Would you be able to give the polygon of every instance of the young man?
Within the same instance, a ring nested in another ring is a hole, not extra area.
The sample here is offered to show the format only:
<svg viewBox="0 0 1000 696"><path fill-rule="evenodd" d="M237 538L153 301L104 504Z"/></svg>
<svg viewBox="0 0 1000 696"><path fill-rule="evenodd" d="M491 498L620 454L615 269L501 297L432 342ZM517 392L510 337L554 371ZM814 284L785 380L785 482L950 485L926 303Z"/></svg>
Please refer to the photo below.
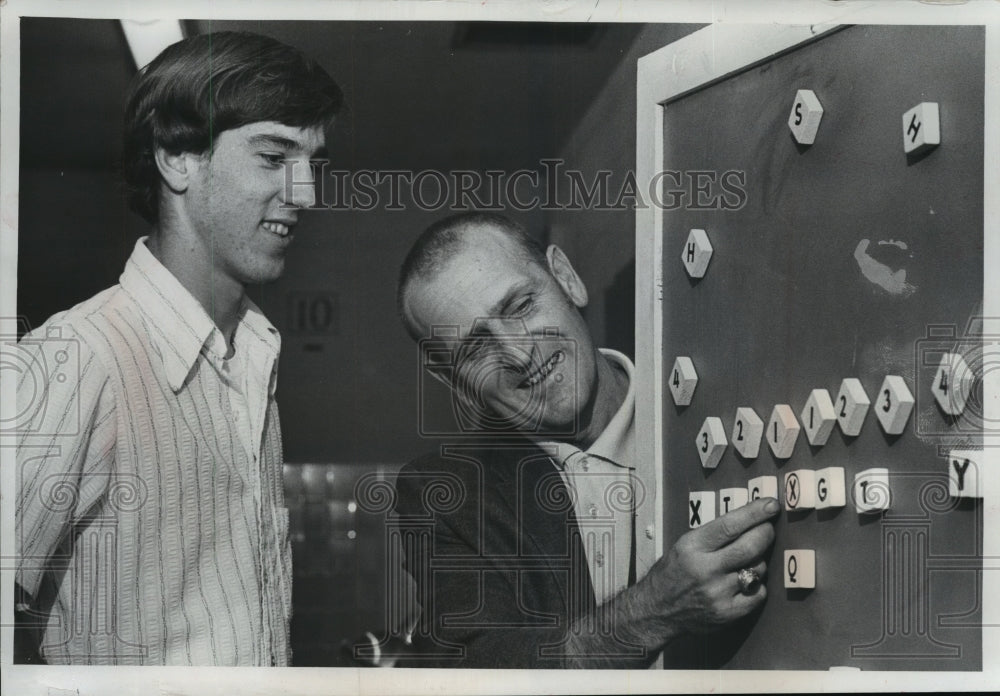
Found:
<svg viewBox="0 0 1000 696"><path fill-rule="evenodd" d="M17 530L21 561L17 572L19 643L33 633L40 657L50 663L106 664L285 665L289 659L288 631L291 606L291 567L287 512L283 503L281 438L274 394L280 339L276 330L246 296L245 286L279 278L300 210L316 202L310 160L324 147L326 130L343 100L339 87L319 65L288 46L262 35L225 32L189 38L167 48L137 76L126 103L123 171L132 207L153 225L152 233L138 241L117 285L54 317L20 341L19 347L41 370L45 380L23 379L18 389L19 412L31 415L19 428Z"/></svg>
<svg viewBox="0 0 1000 696"><path fill-rule="evenodd" d="M646 667L667 643L686 633L708 631L745 615L764 602L765 554L774 536L769 519L779 510L774 498L754 502L684 536L660 561L654 559L644 523L636 534L636 520L649 520L655 501L652 473L635 461L633 368L630 359L614 351L596 349L579 311L588 302L587 290L566 256L556 245L543 249L521 228L501 216L472 213L446 219L425 230L403 263L398 290L399 310L410 335L426 347L423 363L454 390L456 409L464 409L465 423L481 423L488 443L450 446L406 465L397 480L399 526L409 534L405 559L424 612L413 641L423 655L414 664L471 667Z"/></svg>

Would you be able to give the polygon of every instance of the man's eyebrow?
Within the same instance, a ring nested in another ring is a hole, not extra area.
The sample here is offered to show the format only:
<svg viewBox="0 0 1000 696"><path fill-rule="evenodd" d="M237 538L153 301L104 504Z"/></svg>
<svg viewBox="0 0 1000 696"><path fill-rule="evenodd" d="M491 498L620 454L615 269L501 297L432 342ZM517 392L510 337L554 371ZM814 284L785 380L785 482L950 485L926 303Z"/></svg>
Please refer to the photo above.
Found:
<svg viewBox="0 0 1000 696"><path fill-rule="evenodd" d="M288 150L293 150L302 147L298 141L285 137L272 134L260 134L251 137L248 142L253 146L270 146L281 149Z"/></svg>
<svg viewBox="0 0 1000 696"><path fill-rule="evenodd" d="M286 151L304 151L305 147L302 143L294 139L274 134L269 134L266 133L253 136L248 140L249 144L254 147L267 146ZM315 152L310 154L310 159L325 159L329 156L327 149L324 145Z"/></svg>

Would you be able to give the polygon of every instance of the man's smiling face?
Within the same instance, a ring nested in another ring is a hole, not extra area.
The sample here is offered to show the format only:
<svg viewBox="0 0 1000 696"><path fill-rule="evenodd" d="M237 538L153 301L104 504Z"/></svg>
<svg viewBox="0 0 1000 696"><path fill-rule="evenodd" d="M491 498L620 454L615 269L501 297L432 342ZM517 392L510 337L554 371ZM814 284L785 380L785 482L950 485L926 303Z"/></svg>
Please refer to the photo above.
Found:
<svg viewBox="0 0 1000 696"><path fill-rule="evenodd" d="M458 337L449 343L453 360L447 381L472 412L488 411L494 421L513 423L525 420L525 414L534 414L528 424L534 433L556 432L572 435L583 408L592 400L596 382L596 353L588 330L577 308L586 304L586 294L565 276L568 271L579 282L561 251L553 266L551 248L548 268L531 258L512 238L489 226L480 226L465 233L458 249L429 277L415 279L407 290L404 311L423 336L430 336L434 327L458 326Z"/></svg>
<svg viewBox="0 0 1000 696"><path fill-rule="evenodd" d="M224 131L216 139L212 148L197 159L198 164L189 181L185 209L187 221L212 254L215 271L228 276L243 285L267 282L277 279L283 271L286 251L292 239L299 208L310 207L316 202L310 160L324 145L323 128L302 128L264 121ZM286 175L286 167L293 167L291 178ZM288 179L294 180L295 186L288 186Z"/></svg>

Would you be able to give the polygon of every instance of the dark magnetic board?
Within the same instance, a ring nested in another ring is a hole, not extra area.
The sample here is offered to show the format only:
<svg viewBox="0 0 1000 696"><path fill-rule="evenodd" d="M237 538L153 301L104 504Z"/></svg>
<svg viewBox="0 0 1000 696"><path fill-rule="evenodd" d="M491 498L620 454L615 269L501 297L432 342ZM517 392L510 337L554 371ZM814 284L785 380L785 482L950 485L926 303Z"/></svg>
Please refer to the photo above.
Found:
<svg viewBox="0 0 1000 696"><path fill-rule="evenodd" d="M763 610L721 633L678 642L665 652L665 666L759 669L968 670L981 670L981 601L982 502L948 497L947 453L953 445L982 446L974 415L982 409L978 378L965 417L946 417L932 398L933 356L946 350L965 354L975 368L983 284L983 166L984 32L982 27L848 26L663 105L664 168L680 172L745 172L746 201L739 209L698 208L698 199L663 213L663 298L662 373L666 381L676 356L691 356L700 377L691 405L677 408L663 383L664 530L667 548L688 529L688 492L746 486L748 479L767 474L782 479L788 470L845 467L848 501L842 509L779 514ZM730 444L716 470L702 469L694 442L706 416L720 416L730 441L736 407L752 406L766 425L775 404L789 404L798 417L812 389L826 388L834 399L844 377L858 377L875 406L878 388L886 374L902 375L917 401L903 434L887 437L871 409L859 436L851 438L836 427L825 446L811 448L802 430L790 460L777 460L765 441L756 460L741 460ZM917 157L903 154L902 114L924 100L940 104L941 145ZM893 508L881 514L857 514L850 490L855 473L873 467L889 468ZM813 89L825 109L814 145L795 143L787 123L797 89ZM784 549L815 549L817 581L812 591L786 591L782 575ZM715 250L703 279L690 280L680 259L690 229L705 229ZM676 189L677 179L666 178L663 186ZM717 186L699 200L708 203Z"/></svg>

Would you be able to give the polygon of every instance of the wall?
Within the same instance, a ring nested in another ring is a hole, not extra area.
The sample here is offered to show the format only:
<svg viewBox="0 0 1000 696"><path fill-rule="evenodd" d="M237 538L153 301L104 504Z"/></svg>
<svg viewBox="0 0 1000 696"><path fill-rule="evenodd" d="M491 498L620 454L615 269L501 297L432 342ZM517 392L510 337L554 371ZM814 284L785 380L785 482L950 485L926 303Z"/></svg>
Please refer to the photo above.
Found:
<svg viewBox="0 0 1000 696"><path fill-rule="evenodd" d="M632 356L634 352L634 295L635 213L627 198L623 207L616 209L555 210L547 213L550 240L565 250L588 286L591 301L584 314L598 344L617 348ZM610 76L601 92L583 115L559 155L568 170L579 170L585 182L593 182L599 171L611 171L608 180L608 203L613 204L625 186L628 173L634 172L636 160L636 79L638 58L699 29L703 25L651 24L643 27ZM569 200L568 181L560 177L561 203Z"/></svg>
<svg viewBox="0 0 1000 696"><path fill-rule="evenodd" d="M119 191L120 180L111 168L22 168L20 175L19 210L18 313L26 317L33 328L52 314L84 300L116 282L137 238L148 229L143 221L129 212Z"/></svg>

